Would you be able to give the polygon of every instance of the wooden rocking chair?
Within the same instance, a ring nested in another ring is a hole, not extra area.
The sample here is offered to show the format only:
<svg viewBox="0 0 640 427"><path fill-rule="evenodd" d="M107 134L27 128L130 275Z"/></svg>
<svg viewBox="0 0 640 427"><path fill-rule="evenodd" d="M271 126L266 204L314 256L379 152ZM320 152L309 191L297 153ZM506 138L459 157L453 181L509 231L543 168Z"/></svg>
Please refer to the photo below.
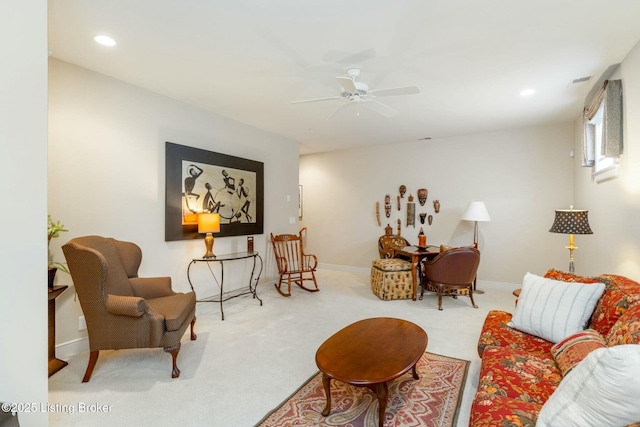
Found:
<svg viewBox="0 0 640 427"><path fill-rule="evenodd" d="M271 232L271 240L279 273L279 280L275 287L280 294L286 297L291 296L291 280L304 290L311 292L315 292L319 291L314 272L317 266L317 257L314 255L308 255L304 253L302 242L302 234L305 229L304 227L298 235L290 234L283 234L274 236ZM314 281L315 289L308 288L303 285L304 280ZM282 289L283 280L287 277L287 292L285 293Z"/></svg>

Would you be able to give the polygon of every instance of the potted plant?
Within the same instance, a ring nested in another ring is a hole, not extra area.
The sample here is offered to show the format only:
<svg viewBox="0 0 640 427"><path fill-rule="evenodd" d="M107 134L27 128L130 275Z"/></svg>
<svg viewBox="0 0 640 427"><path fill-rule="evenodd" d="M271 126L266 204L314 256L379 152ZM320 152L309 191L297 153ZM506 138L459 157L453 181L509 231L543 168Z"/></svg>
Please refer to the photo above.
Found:
<svg viewBox="0 0 640 427"><path fill-rule="evenodd" d="M49 289L53 288L53 284L56 273L58 269L67 273L69 272L66 266L62 263L54 261L53 260L51 255L49 255L48 268L48 285ZM59 237L59 233L69 231L58 221L54 222L49 213L48 218L48 251L52 239Z"/></svg>

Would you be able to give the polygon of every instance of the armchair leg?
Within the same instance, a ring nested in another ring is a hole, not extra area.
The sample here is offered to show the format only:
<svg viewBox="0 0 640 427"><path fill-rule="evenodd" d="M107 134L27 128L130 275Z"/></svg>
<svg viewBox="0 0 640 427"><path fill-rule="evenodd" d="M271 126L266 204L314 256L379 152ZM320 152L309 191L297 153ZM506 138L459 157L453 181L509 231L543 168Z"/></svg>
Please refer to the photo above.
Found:
<svg viewBox="0 0 640 427"><path fill-rule="evenodd" d="M191 340L195 340L197 339L197 335L194 332L194 327L196 320L196 318L195 315L192 321L190 326L191 334L190 338Z"/></svg>
<svg viewBox="0 0 640 427"><path fill-rule="evenodd" d="M177 366L177 357L181 347L181 343L178 343L177 346L173 347L164 348L164 351L170 353L172 357L173 368L172 369L172 378L178 378L180 375L180 371Z"/></svg>
<svg viewBox="0 0 640 427"><path fill-rule="evenodd" d="M474 308L478 308L478 307L475 303L473 297L473 286L470 286L469 289L469 294L471 301L472 305Z"/></svg>
<svg viewBox="0 0 640 427"><path fill-rule="evenodd" d="M95 350L97 351L92 351L91 350L89 359L88 364L84 377L82 381L84 383L89 382L91 376L97 362L99 354L99 350Z"/></svg>

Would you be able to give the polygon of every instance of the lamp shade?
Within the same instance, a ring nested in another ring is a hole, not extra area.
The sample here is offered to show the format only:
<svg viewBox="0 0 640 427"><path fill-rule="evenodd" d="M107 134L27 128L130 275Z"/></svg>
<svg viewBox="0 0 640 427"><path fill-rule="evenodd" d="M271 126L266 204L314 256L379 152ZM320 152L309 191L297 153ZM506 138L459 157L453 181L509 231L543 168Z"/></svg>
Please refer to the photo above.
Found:
<svg viewBox="0 0 640 427"><path fill-rule="evenodd" d="M198 233L218 233L220 230L220 215L217 213L202 213L198 215Z"/></svg>
<svg viewBox="0 0 640 427"><path fill-rule="evenodd" d="M469 203L466 209L463 214L461 219L467 221L491 221L491 220L485 205L484 202L478 201L474 201Z"/></svg>
<svg viewBox="0 0 640 427"><path fill-rule="evenodd" d="M571 234L593 234L588 222L588 210L575 210L571 209L569 210L555 210L555 216L554 223L549 231L554 233Z"/></svg>

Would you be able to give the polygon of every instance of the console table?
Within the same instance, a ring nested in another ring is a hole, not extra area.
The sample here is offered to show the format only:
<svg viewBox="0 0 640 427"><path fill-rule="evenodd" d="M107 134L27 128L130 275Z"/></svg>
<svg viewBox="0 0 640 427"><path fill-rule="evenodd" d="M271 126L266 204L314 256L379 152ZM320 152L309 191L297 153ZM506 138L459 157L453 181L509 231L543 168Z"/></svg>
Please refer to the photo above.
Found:
<svg viewBox="0 0 640 427"><path fill-rule="evenodd" d="M55 316L56 318L55 309L55 299L69 287L65 285L63 286L55 286L48 291L48 376L50 377L68 364L67 362L56 358L55 355Z"/></svg>
<svg viewBox="0 0 640 427"><path fill-rule="evenodd" d="M223 302L242 295L251 295L256 299L260 301L260 306L262 306L262 301L257 295L257 286L263 267L263 263L262 259L257 251L251 251L249 252L242 252L229 254L217 255L211 258L200 258L192 259L188 267L187 276L191 289L195 292L190 275L190 271L192 266L199 263L219 263L221 268L221 278L219 283L220 295L195 300L198 302L212 302L220 304L221 315L221 319L224 320ZM231 261L244 260L245 259L253 259L253 264L248 286L231 291L224 292L224 262ZM216 280L213 270L210 268L211 276ZM259 267L257 267L259 260Z"/></svg>

